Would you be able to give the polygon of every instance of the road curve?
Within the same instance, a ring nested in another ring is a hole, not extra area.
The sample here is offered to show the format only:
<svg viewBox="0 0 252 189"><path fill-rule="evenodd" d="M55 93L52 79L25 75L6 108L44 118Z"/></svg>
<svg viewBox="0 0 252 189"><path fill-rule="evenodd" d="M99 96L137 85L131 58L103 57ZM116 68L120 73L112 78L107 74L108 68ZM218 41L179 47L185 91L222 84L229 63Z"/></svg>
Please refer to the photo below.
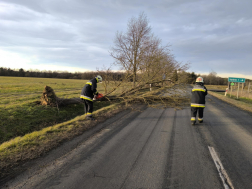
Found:
<svg viewBox="0 0 252 189"><path fill-rule="evenodd" d="M40 159L35 161L34 165L23 173L2 186L2 188L35 188L42 189L46 188L101 189L136 189L140 188L145 189L162 189L167 188L171 189L175 188L188 189L213 189L224 188L222 180L210 153L209 147L214 148L231 182L226 185L236 188L252 188L252 115L221 101L214 97L208 95L207 102L204 114L204 123L191 126L190 121L190 108L186 107L180 110L176 110L172 108L162 109L144 108L141 112L137 111L127 111L119 114L113 118L108 120L97 130L90 136L82 136L74 140L79 140L78 144L72 150L65 150L68 148L67 143L47 156L47 160Z"/></svg>

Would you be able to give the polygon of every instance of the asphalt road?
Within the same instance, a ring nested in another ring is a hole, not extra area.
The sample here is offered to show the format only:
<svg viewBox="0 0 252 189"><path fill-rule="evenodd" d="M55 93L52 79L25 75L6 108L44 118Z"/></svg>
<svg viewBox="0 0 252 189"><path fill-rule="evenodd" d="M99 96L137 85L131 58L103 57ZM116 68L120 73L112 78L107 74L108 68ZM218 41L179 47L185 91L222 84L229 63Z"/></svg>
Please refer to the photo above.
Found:
<svg viewBox="0 0 252 189"><path fill-rule="evenodd" d="M143 108L142 112L136 111L125 111L108 120L103 124L98 126L97 129L83 135L55 150L45 157L35 161L30 168L14 179L5 184L2 188L34 188L43 189L47 188L88 189L160 189L168 188L195 189L213 189L224 188L224 183L228 188L245 189L252 188L252 115L208 95L206 107L204 113L204 123L191 126L190 121L190 108L186 107L180 111L172 108L162 109ZM215 164L208 147L214 148L220 161ZM224 169L220 174L217 169L221 162ZM223 171L227 173L223 183L221 176Z"/></svg>

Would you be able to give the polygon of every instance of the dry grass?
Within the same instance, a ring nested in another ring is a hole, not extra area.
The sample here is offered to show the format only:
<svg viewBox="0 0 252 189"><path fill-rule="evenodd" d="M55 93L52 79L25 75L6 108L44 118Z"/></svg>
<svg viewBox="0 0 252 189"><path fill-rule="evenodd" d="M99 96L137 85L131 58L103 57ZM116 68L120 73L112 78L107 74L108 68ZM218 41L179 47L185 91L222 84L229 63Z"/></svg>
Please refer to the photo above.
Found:
<svg viewBox="0 0 252 189"><path fill-rule="evenodd" d="M252 99L252 91L248 92L247 90L242 90L244 91L239 91L238 96L238 97ZM237 96L237 90L232 90L232 92L230 91L229 90L227 94L229 97L231 93L232 96Z"/></svg>
<svg viewBox="0 0 252 189"><path fill-rule="evenodd" d="M209 91L209 94L218 98L224 101L237 107L250 112L252 113L252 100L248 99L244 99L236 100L234 95L233 97L232 95L231 99L228 95L226 96L224 96L223 93L218 93Z"/></svg>
<svg viewBox="0 0 252 189"><path fill-rule="evenodd" d="M226 90L227 86L228 85L206 85L204 86L208 89L215 89L222 90Z"/></svg>
<svg viewBox="0 0 252 189"><path fill-rule="evenodd" d="M249 98L252 99L252 86L248 92L248 86L244 86L246 87L242 90L241 85L240 83L239 94L238 93L239 97L245 98ZM213 89L226 90L228 86L226 85L205 85L207 89ZM230 90L229 90L227 94L230 95L230 94L234 96L237 96L237 92L238 88L237 86L233 86L232 89L232 93L230 88Z"/></svg>

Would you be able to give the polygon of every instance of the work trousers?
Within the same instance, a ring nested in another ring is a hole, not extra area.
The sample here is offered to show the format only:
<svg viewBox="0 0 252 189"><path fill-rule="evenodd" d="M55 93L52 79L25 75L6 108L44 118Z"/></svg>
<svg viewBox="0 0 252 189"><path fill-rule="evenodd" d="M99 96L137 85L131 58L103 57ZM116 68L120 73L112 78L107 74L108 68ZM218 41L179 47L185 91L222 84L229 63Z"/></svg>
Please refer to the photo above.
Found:
<svg viewBox="0 0 252 189"><path fill-rule="evenodd" d="M196 120L197 112L198 114L198 120L203 120L203 114L204 108L196 107L191 107L191 121L195 121Z"/></svg>
<svg viewBox="0 0 252 189"><path fill-rule="evenodd" d="M82 99L84 102L84 109L86 116L91 117L92 117L93 107L93 102L88 100Z"/></svg>

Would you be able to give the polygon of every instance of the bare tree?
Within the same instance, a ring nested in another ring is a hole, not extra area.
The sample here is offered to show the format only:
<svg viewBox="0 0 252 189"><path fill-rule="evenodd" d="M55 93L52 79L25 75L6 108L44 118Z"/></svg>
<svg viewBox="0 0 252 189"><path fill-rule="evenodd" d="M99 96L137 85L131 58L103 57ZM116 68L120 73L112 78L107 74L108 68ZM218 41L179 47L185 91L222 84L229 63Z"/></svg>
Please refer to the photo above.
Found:
<svg viewBox="0 0 252 189"><path fill-rule="evenodd" d="M103 80L102 83L103 88L104 86L105 95L108 91L108 87L113 80L113 75L111 69L111 67L109 67L107 68L106 66L103 66L103 67L100 71L98 67L97 70L98 74L102 76Z"/></svg>
<svg viewBox="0 0 252 189"><path fill-rule="evenodd" d="M211 72L210 72L208 76L210 83L211 86L213 84L216 83L216 81L217 73L213 71Z"/></svg>
<svg viewBox="0 0 252 189"><path fill-rule="evenodd" d="M174 99L174 103L185 96L178 97L179 93L186 91L186 86L180 83L185 79L180 78L188 67L188 65L183 65L175 60L174 56L170 52L168 45L164 46L161 45L161 40L151 34L151 27L149 26L147 18L143 12L136 18L134 17L129 20L127 33L117 32L113 47L110 53L115 60L116 64L120 65L125 72L119 81L113 83L112 87L108 87L113 79L111 77L111 72L110 68L103 68L101 71L97 70L104 79L103 83L105 90L104 98L99 100L119 100L126 103L130 102L139 101L150 104L153 102L159 101L164 104L169 103ZM133 80L133 86L129 85L129 80ZM149 89L150 85L153 86L153 90ZM56 99L56 102L63 101L60 99ZM117 90L120 89L120 94L116 93ZM169 96L165 95L169 93Z"/></svg>
<svg viewBox="0 0 252 189"><path fill-rule="evenodd" d="M157 80L157 79L160 80L165 73L169 63L167 54L168 55L169 54L167 46L163 47L161 45L161 40L152 36L149 41L144 42L145 50L143 56L140 68L142 77L144 77L145 80L149 80L149 82Z"/></svg>
<svg viewBox="0 0 252 189"><path fill-rule="evenodd" d="M138 18L133 17L129 20L128 25L128 29L126 33L118 32L117 31L116 37L114 42L115 46L112 48L111 55L116 61L115 63L123 67L123 69L132 74L133 78L133 86L135 86L137 75L137 73L140 69L141 62L143 61L144 54L146 47L146 42L150 39L151 35L151 28L148 24L147 16L143 13L141 13Z"/></svg>

